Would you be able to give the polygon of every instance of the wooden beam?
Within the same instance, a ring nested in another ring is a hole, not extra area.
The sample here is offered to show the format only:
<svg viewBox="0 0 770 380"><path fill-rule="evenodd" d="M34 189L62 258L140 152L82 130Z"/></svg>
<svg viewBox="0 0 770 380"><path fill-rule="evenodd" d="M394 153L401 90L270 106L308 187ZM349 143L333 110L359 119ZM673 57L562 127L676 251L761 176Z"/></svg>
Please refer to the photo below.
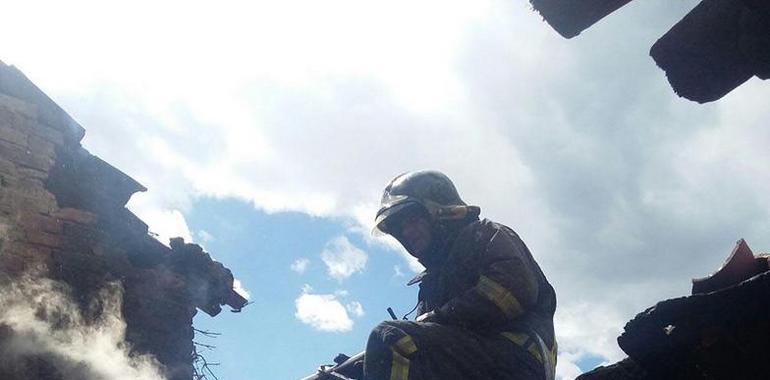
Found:
<svg viewBox="0 0 770 380"><path fill-rule="evenodd" d="M576 36L606 16L630 2L632 0L530 0L532 5L555 30L565 38L571 38Z"/></svg>
<svg viewBox="0 0 770 380"><path fill-rule="evenodd" d="M702 103L713 101L722 97L755 75L755 68L751 61L744 53L741 47L742 27L743 19L751 13L740 0L704 0L671 29L652 46L650 54L660 68L664 70L671 85L677 94L688 99Z"/></svg>

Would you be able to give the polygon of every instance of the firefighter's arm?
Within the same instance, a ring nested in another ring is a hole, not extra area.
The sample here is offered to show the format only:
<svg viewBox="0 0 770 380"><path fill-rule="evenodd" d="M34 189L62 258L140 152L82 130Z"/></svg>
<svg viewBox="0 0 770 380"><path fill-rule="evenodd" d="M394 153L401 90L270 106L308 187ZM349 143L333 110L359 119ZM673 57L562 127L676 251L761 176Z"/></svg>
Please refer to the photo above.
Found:
<svg viewBox="0 0 770 380"><path fill-rule="evenodd" d="M458 325L489 326L501 325L516 318L521 315L536 302L538 291L536 275L527 258L527 249L523 242L514 234L501 229L494 234L481 258L481 268L479 277L475 286L449 301L436 310L433 319L445 323Z"/></svg>

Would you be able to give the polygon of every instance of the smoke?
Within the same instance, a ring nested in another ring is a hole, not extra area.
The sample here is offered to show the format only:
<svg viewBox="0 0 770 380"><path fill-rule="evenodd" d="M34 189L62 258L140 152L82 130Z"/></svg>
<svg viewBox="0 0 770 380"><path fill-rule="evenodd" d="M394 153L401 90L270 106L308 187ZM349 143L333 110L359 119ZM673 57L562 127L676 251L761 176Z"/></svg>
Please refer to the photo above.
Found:
<svg viewBox="0 0 770 380"><path fill-rule="evenodd" d="M59 282L27 276L17 281L0 285L0 369L0 377L17 379L38 378L49 378L67 380L164 380L160 364L151 355L129 355L129 348L124 341L126 325L121 316L122 287L118 284L107 284L83 312L71 299L69 287Z"/></svg>

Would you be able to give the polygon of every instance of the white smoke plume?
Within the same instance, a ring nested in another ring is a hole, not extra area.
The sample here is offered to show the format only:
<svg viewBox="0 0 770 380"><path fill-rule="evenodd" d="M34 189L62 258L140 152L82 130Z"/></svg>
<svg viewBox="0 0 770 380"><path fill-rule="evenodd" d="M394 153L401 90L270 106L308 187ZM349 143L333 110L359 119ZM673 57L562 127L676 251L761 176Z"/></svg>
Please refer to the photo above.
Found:
<svg viewBox="0 0 770 380"><path fill-rule="evenodd" d="M65 380L165 380L160 364L151 355L129 355L129 348L124 341L126 325L121 316L122 288L119 284L110 284L100 291L98 297L90 304L85 317L77 305L71 300L69 288L60 282L27 276L17 281L0 285L0 373L0 377L17 379L38 378L43 370L48 376Z"/></svg>

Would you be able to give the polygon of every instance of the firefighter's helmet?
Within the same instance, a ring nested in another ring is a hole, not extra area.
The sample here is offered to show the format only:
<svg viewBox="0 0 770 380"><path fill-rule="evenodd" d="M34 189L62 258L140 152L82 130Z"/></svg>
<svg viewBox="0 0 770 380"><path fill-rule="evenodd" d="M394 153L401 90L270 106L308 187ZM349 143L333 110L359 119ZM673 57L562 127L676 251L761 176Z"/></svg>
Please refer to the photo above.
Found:
<svg viewBox="0 0 770 380"><path fill-rule="evenodd" d="M443 173L431 170L423 170L403 173L394 178L386 187L383 194L379 210L376 215L374 233L381 233L392 234L393 221L408 211L418 209L426 213L433 224L445 220L453 220L465 218L469 213L474 213L478 216L479 208L474 206L468 206L460 197L452 181Z"/></svg>

